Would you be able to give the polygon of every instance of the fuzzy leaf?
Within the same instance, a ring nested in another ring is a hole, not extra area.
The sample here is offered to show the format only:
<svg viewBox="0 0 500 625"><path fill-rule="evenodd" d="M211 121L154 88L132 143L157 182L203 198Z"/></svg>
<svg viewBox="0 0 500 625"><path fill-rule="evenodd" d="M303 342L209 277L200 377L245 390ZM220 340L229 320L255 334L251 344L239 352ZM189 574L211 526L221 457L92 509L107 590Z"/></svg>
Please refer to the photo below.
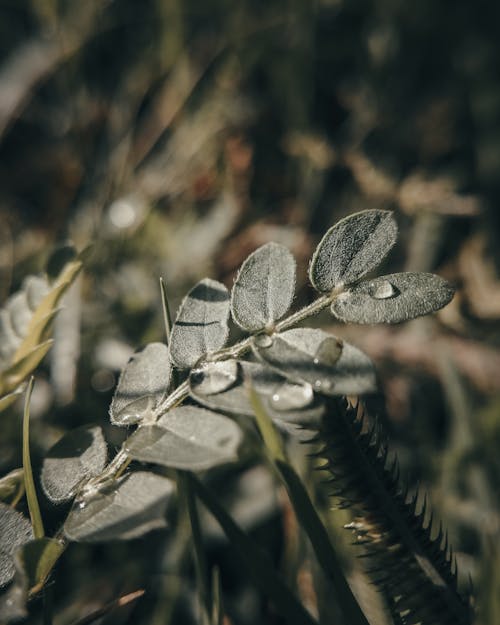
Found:
<svg viewBox="0 0 500 625"><path fill-rule="evenodd" d="M376 387L376 379L373 366L369 358L358 349L319 329L303 328L295 328L270 337L270 341L255 340L253 346L256 355L267 364L292 381L309 383L316 392L328 395L360 394L373 391Z"/></svg>
<svg viewBox="0 0 500 625"><path fill-rule="evenodd" d="M171 374L171 368L168 348L162 343L149 343L143 349L136 351L122 371L110 408L111 422L116 425L125 426L138 423L152 413L167 392Z"/></svg>
<svg viewBox="0 0 500 625"><path fill-rule="evenodd" d="M158 464L169 467L195 471L208 469L237 459L238 448L242 440L242 431L235 422L224 416L205 409L191 406L175 408L163 415L155 425L142 426L127 441L126 450L129 456L136 460Z"/></svg>
<svg viewBox="0 0 500 625"><path fill-rule="evenodd" d="M64 525L65 534L70 540L86 542L98 542L112 540L124 540L138 537L154 529L166 527L165 511L170 497L173 491L173 484L170 480L148 472L133 472L103 486L98 492L87 495L84 499L75 502Z"/></svg>
<svg viewBox="0 0 500 625"><path fill-rule="evenodd" d="M57 442L49 451L43 463L41 475L41 481L45 494L52 502L57 503L67 501L73 497L82 481L88 478L99 475L106 463L107 457L107 447L101 428L97 426L83 426L70 431Z"/></svg>
<svg viewBox="0 0 500 625"><path fill-rule="evenodd" d="M7 505L0 503L0 587L4 586L11 581L14 576L16 570L14 560L14 555L17 549L29 541L33 539L33 531L30 522L21 514Z"/></svg>
<svg viewBox="0 0 500 625"><path fill-rule="evenodd" d="M331 310L334 315L343 321L363 324L378 323L398 323L436 311L443 307L452 299L454 290L448 282L439 276L428 273L397 273L380 277L370 281L362 282L343 293L332 303Z"/></svg>
<svg viewBox="0 0 500 625"><path fill-rule="evenodd" d="M182 303L172 330L170 341L170 352L173 364L182 369L190 368L206 355L223 347L227 339L228 333L228 321L230 305L229 298L229 292L223 284L207 278L201 281L187 294Z"/></svg>
<svg viewBox="0 0 500 625"><path fill-rule="evenodd" d="M234 383L219 393L209 393L203 392L206 387L203 370L196 370L191 373L189 380L191 397L203 405L213 409L236 415L255 416L254 410L250 400L249 387L250 385L261 398L266 411L272 418L291 423L306 424L319 421L324 412L324 403L322 399L313 393L313 388L302 384L291 384L287 379L275 371L260 363L242 361L238 363L238 375Z"/></svg>
<svg viewBox="0 0 500 625"><path fill-rule="evenodd" d="M269 243L260 247L245 260L238 273L231 294L231 309L234 320L242 328L250 332L256 332L273 326L276 321L283 317L290 307L294 295L296 274L296 263L290 251L285 247L276 243Z"/></svg>
<svg viewBox="0 0 500 625"><path fill-rule="evenodd" d="M397 238L397 225L390 211L376 210L368 210L353 214L343 219L329 229L320 242L313 255L309 270L310 281L319 292L329 292L340 284L349 284L356 281L373 269L380 263L395 243Z"/></svg>

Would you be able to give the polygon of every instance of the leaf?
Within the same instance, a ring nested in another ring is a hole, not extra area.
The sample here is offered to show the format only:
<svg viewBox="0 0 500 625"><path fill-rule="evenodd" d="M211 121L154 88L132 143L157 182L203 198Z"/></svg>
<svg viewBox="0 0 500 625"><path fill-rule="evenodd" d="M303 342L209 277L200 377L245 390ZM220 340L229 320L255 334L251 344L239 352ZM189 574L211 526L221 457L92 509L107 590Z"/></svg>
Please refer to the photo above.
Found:
<svg viewBox="0 0 500 625"><path fill-rule="evenodd" d="M245 570L250 576L253 582L260 591L271 600L276 610L288 625L318 625L286 585L280 576L276 573L267 553L252 541L248 537L225 511L211 491L192 475L186 476L193 485L194 491L218 522L229 540L232 547L239 558Z"/></svg>
<svg viewBox="0 0 500 625"><path fill-rule="evenodd" d="M82 267L82 263L81 259L78 255L74 260L68 262L55 281L50 285L50 289L40 301L34 311L26 331L24 340L18 348L14 356L14 363L20 361L32 351L43 339L43 333L47 324L52 318L54 311L67 288L72 284ZM34 301L40 296L41 291L38 291L37 296Z"/></svg>
<svg viewBox="0 0 500 625"><path fill-rule="evenodd" d="M23 469L21 467L10 472L6 475L0 478L0 500L4 500L12 496L25 486L24 485Z"/></svg>
<svg viewBox="0 0 500 625"><path fill-rule="evenodd" d="M15 363L3 372L3 383L2 388L3 392L7 392L11 391L20 385L34 370L45 356L53 344L53 340L50 339L38 345L29 352L21 359Z"/></svg>
<svg viewBox="0 0 500 625"><path fill-rule="evenodd" d="M313 393L312 387L306 387L290 383L285 377L261 363L238 361L237 377L232 384L216 394L203 392L208 386L204 380L206 373L210 377L211 362L206 368L192 371L189 378L190 392L191 397L204 406L231 414L254 417L255 413L250 398L248 385L252 387L262 399L265 409L273 419L304 425L318 422L320 418L324 413L324 400ZM285 404L283 400L285 396L288 400Z"/></svg>
<svg viewBox="0 0 500 625"><path fill-rule="evenodd" d="M373 269L380 263L395 243L397 238L397 226L391 211L375 210L368 210L353 214L343 219L329 229L320 242L313 255L309 270L310 281L319 292L328 292L341 284L349 284L356 281Z"/></svg>
<svg viewBox="0 0 500 625"><path fill-rule="evenodd" d="M239 446L242 440L242 431L235 422L224 416L205 409L192 406L182 406L171 410L162 416L155 425L141 426L126 442L126 452L133 459L179 469L198 471L236 460Z"/></svg>
<svg viewBox="0 0 500 625"><path fill-rule="evenodd" d="M290 307L294 295L296 276L296 264L293 256L287 248L277 243L269 243L260 247L245 260L238 273L231 294L231 309L234 320L242 328L250 332L255 332L268 328L272 328L275 322L284 316Z"/></svg>
<svg viewBox="0 0 500 625"><path fill-rule="evenodd" d="M122 371L110 408L111 422L116 425L123 426L139 423L152 414L168 391L171 373L171 368L168 348L162 343L157 342L148 344L143 349L136 351Z"/></svg>
<svg viewBox="0 0 500 625"><path fill-rule="evenodd" d="M148 472L132 472L103 486L97 491L74 503L64 526L64 531L69 540L87 542L98 542L112 540L125 540L138 537L152 530L165 527L167 523L165 518L166 508L173 490L173 484L170 480Z"/></svg>
<svg viewBox="0 0 500 625"><path fill-rule="evenodd" d="M22 546L18 553L20 559L27 578L30 595L40 591L57 561L64 551L65 547L64 543L51 538L44 537L29 542Z"/></svg>
<svg viewBox="0 0 500 625"><path fill-rule="evenodd" d="M33 539L33 531L30 522L20 513L5 504L0 503L0 587L4 586L11 581L15 573L14 555L17 549L29 541Z"/></svg>
<svg viewBox="0 0 500 625"><path fill-rule="evenodd" d="M334 315L343 321L363 324L378 323L398 323L436 311L445 306L453 298L454 290L448 282L439 276L428 273L397 273L380 277L370 281L362 282L337 297L332 304L331 310Z"/></svg>
<svg viewBox="0 0 500 625"><path fill-rule="evenodd" d="M374 391L376 387L376 376L370 359L357 348L319 329L305 328L295 328L272 336L270 342L254 341L253 348L257 356L263 361L293 382L304 382L310 384L315 392L330 395L361 394Z"/></svg>
<svg viewBox="0 0 500 625"><path fill-rule="evenodd" d="M83 426L70 431L57 442L49 451L42 465L41 484L46 495L53 503L61 503L70 499L75 495L78 487L85 479L99 475L105 466L107 458L107 447L101 428L97 426Z"/></svg>
<svg viewBox="0 0 500 625"><path fill-rule="evenodd" d="M14 557L15 569L15 573L12 582L4 589L0 589L0 623L10 623L24 618L28 616L27 607L27 579L16 553Z"/></svg>
<svg viewBox="0 0 500 625"><path fill-rule="evenodd" d="M193 367L200 359L224 346L228 335L228 321L230 305L229 298L229 293L224 285L218 282L207 278L198 283L187 295L182 303L172 330L170 342L170 352L173 363L178 367L182 369Z"/></svg>
<svg viewBox="0 0 500 625"><path fill-rule="evenodd" d="M24 392L25 388L25 384L22 384L13 391L4 396L0 397L0 412L8 408L11 404L17 400L20 395Z"/></svg>

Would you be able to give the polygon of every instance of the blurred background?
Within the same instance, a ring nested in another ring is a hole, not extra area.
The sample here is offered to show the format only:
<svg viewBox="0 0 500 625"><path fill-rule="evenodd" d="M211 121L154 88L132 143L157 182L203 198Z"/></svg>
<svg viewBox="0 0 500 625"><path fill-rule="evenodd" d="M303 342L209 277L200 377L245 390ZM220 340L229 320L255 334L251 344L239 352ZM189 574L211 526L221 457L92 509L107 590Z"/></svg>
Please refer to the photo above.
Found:
<svg viewBox="0 0 500 625"><path fill-rule="evenodd" d="M32 406L33 449L35 465L65 430L94 421L106 427L111 450L118 447L124 435L108 425L107 410L119 371L137 346L164 336L158 278L165 278L173 311L194 282L207 275L231 285L236 269L252 250L271 239L289 246L299 262L297 307L315 298L306 280L307 262L324 231L340 217L366 208L394 209L402 234L382 270L434 271L458 287L454 301L436 316L395 327L339 326L326 314L314 321L365 349L377 364L385 400L378 401L407 480L427 489L438 516L446 522L457 556L462 584L472 577L484 625L500 623L500 214L497 208L500 186L500 4L493 1L313 0L141 0L0 0L0 304L19 287L26 274L43 272L51 250L70 239L80 249L92 246L82 275L66 296L55 326L55 346L38 371ZM148 590L142 600L106 615L106 623L193 623L195 618L194 580L180 534L172 538L159 533L130 543L91 547L74 544L64 557L54 578L56 623L72 623L119 596L140 588ZM298 550L290 566L290 543L297 532L286 501L261 467L243 467L227 481L227 504L238 519L271 553L314 612L309 555ZM252 587L214 525L207 521L207 547L220 572L231 624L281 623ZM21 465L19 404L1 415L0 476ZM332 519L332 530L353 572L357 566L345 545L342 516ZM56 531L66 510L43 507L49 530ZM39 622L40 605L33 603L31 622ZM386 623L381 614L372 623Z"/></svg>

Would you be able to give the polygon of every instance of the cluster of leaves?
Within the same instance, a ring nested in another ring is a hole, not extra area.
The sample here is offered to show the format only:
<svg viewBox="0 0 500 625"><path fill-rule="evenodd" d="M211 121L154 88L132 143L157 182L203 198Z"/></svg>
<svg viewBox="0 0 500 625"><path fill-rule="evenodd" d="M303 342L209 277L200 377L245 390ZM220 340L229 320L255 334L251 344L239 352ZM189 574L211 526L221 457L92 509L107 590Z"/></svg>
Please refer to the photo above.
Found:
<svg viewBox="0 0 500 625"><path fill-rule="evenodd" d="M330 449L332 443L327 424L342 417L332 412L332 401L347 396L361 396L376 390L376 375L370 359L356 347L320 329L293 326L326 307L340 320L359 323L397 323L438 310L450 301L454 289L441 277L424 273L398 273L371 279L365 277L380 263L397 240L397 226L390 211L368 210L343 219L325 234L313 256L309 271L310 281L320 295L312 304L286 317L294 296L296 266L288 249L272 242L251 253L241 267L230 293L223 284L206 278L200 282L184 298L172 328L166 314L168 343L151 343L135 353L121 374L110 408L111 423L120 427L138 426L107 465L107 445L99 426L82 427L67 434L47 454L40 477L45 494L54 504L74 500L57 542L64 548L66 541L99 541L133 538L166 525L175 490L174 481L151 470L150 465L176 470L178 491L196 492L217 518L231 540L245 556L257 582L267 579L267 591L283 614L296 611L291 623L312 622L311 618L270 573L264 560L247 549L245 539L198 478L181 479L183 473L204 471L248 455L270 459L285 483L301 523L310 537L319 560L339 596L339 602L354 624L367 623L336 564L334 552L304 489L287 460L273 427L299 435L305 430L316 430ZM17 547L31 545L32 531L26 520L11 508L2 507L1 528L17 539L0 546L5 572L0 582L14 592L30 584L13 582ZM249 336L233 346L227 346L230 316ZM404 609L394 611L402 623L413 623L411 611L403 600ZM440 621L430 609L424 622L451 622L447 617ZM370 444L356 446L357 452L370 456ZM404 518L405 530L413 535L412 519ZM132 461L149 464L124 472ZM390 506L394 492L389 491L381 506ZM347 435L340 456L350 454Z"/></svg>
<svg viewBox="0 0 500 625"><path fill-rule="evenodd" d="M49 260L49 267L62 265L52 281L46 276L27 276L23 282L21 289L10 297L0 312L0 412L8 407L24 390L23 383L34 370L49 350L53 342L50 335L53 320L58 311L58 304L62 296L75 279L82 267L82 258L75 255L72 246L64 246Z"/></svg>

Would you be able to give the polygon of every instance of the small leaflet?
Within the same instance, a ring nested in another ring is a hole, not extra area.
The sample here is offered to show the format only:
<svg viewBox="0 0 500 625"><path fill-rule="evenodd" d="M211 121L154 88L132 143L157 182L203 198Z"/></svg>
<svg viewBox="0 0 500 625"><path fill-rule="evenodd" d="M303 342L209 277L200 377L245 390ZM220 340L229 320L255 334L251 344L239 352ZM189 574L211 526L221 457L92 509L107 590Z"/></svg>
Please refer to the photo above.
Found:
<svg viewBox="0 0 500 625"><path fill-rule="evenodd" d="M189 380L191 397L204 406L230 414L254 417L254 410L250 400L248 385L252 386L262 399L266 412L274 419L291 423L305 424L319 421L325 410L324 402L321 397L313 393L310 385L301 383L297 384L291 383L284 377L272 369L261 363L243 361L239 361L239 372L237 380L223 391L216 394L206 393L203 378L198 375L191 375Z"/></svg>
<svg viewBox="0 0 500 625"><path fill-rule="evenodd" d="M319 329L305 328L295 328L273 336L271 343L262 344L254 341L253 349L259 359L278 371L292 382L310 384L314 391L323 394L335 396L349 394L359 394L371 392L376 389L376 378L373 365L368 357L357 348Z"/></svg>
<svg viewBox="0 0 500 625"><path fill-rule="evenodd" d="M111 422L116 425L125 426L136 424L151 415L167 392L170 382L171 368L168 348L163 343L155 342L147 345L142 349L134 353L122 372L110 407Z"/></svg>
<svg viewBox="0 0 500 625"><path fill-rule="evenodd" d="M61 503L67 501L73 497L83 480L99 475L105 466L107 458L107 447L101 428L97 426L83 426L70 431L57 442L49 451L43 462L41 477L42 487L48 499L55 503Z"/></svg>
<svg viewBox="0 0 500 625"><path fill-rule="evenodd" d="M201 359L209 354L223 348L228 336L228 320L230 308L229 293L224 285L216 281L206 278L198 283L187 295L183 301L172 329L170 340L170 353L172 361L176 366L182 369L191 368Z"/></svg>
<svg viewBox="0 0 500 625"><path fill-rule="evenodd" d="M64 531L69 540L84 542L97 542L113 540L126 540L138 537L152 530L166 527L166 509L174 488L172 480L147 472L133 472L109 483L98 491L89 495L84 499L75 501L64 526Z"/></svg>
<svg viewBox="0 0 500 625"><path fill-rule="evenodd" d="M310 265L309 274L312 285L320 292L329 292L339 285L353 283L376 267L383 259L396 242L397 236L397 226L391 211L375 210L368 210L353 214L341 220L327 231L314 252Z"/></svg>
<svg viewBox="0 0 500 625"><path fill-rule="evenodd" d="M236 278L231 295L231 311L236 324L249 332L254 332L273 327L274 323L283 317L290 307L294 296L296 276L296 265L294 257L286 247L276 243L269 243L262 246L252 253L243 263Z"/></svg>
<svg viewBox="0 0 500 625"><path fill-rule="evenodd" d="M0 587L4 586L12 580L16 571L14 559L14 555L18 548L33 539L33 532L30 522L21 514L6 504L0 503Z"/></svg>
<svg viewBox="0 0 500 625"><path fill-rule="evenodd" d="M126 449L129 456L133 459L179 469L196 471L209 469L215 466L236 460L242 437L242 431L236 423L227 417L205 409L192 406L182 406L165 413L155 425L142 426L127 440Z"/></svg>
<svg viewBox="0 0 500 625"><path fill-rule="evenodd" d="M395 324L437 311L446 305L453 297L454 289L448 282L439 276L428 273L417 273L409 272L386 275L369 281L362 282L343 293L332 303L331 311L336 317L345 322L365 324L387 323Z"/></svg>

